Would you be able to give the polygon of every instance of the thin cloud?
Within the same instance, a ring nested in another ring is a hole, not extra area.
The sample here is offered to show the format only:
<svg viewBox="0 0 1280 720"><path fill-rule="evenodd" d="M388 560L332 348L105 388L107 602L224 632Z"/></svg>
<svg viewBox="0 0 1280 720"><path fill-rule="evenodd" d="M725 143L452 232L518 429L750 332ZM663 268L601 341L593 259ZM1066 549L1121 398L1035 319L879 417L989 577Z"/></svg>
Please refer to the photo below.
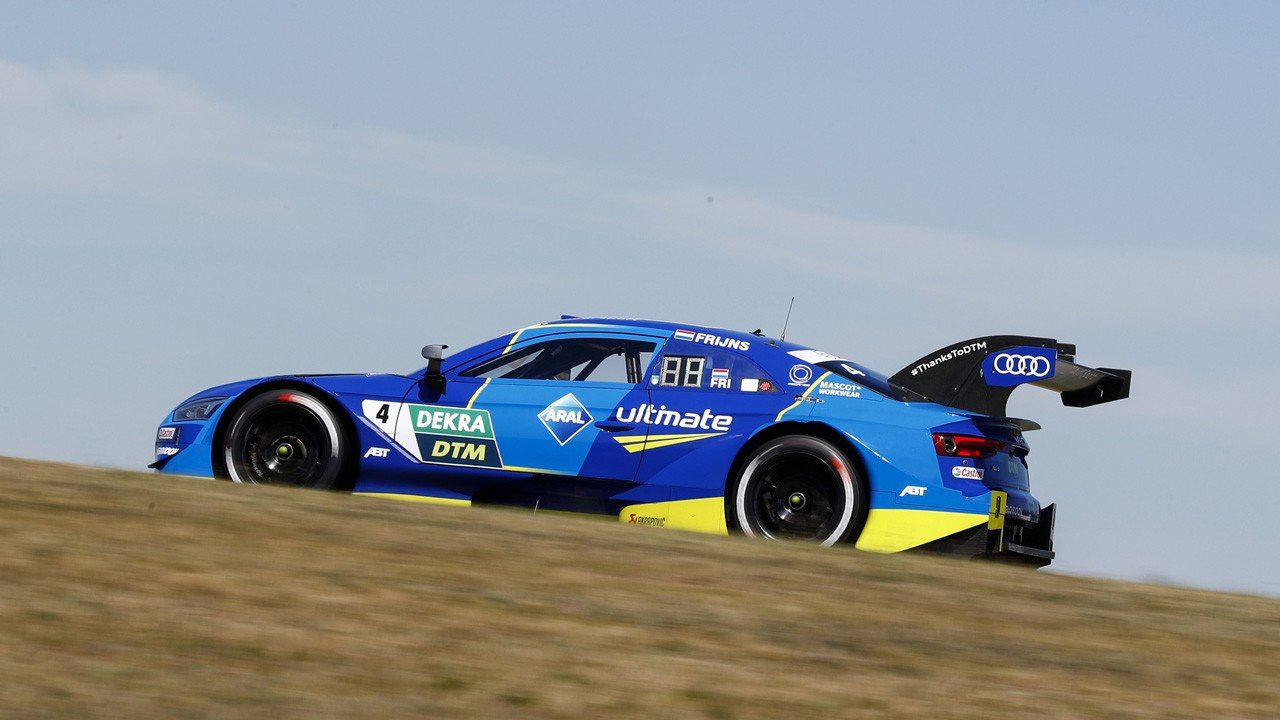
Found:
<svg viewBox="0 0 1280 720"><path fill-rule="evenodd" d="M1011 322L1067 324L1086 316L1092 326L1139 323L1170 336L1186 328L1218 328L1224 317L1237 317L1260 327L1280 322L1280 304L1270 300L1270 289L1280 270L1276 253L1204 248L1102 247L983 237L949 230L861 220L763 199L739 189L632 177L497 148L468 146L374 128L336 129L258 117L198 92L179 79L143 69L93 70L66 64L42 68L0 60L0 131L8 140L0 146L0 191L12 194L48 193L163 196L187 193L196 203L220 177L230 186L244 173L290 178L394 198L499 212L641 238L650 243L746 258L803 275L843 279L889 291L910 284L910 301L920 307L943 301L956 308L1009 307ZM241 197L244 208L225 208L226 212L260 211L253 197Z"/></svg>

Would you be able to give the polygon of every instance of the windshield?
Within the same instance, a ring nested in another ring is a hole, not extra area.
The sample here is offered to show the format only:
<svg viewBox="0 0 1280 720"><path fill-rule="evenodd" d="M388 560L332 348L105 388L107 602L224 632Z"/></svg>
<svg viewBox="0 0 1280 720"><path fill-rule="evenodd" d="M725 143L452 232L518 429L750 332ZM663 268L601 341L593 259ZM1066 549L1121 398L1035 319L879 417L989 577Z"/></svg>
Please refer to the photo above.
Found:
<svg viewBox="0 0 1280 720"><path fill-rule="evenodd" d="M903 402L925 402L929 400L916 392L893 383L885 376L848 360L837 359L815 363L820 367L844 378L862 385L890 398Z"/></svg>

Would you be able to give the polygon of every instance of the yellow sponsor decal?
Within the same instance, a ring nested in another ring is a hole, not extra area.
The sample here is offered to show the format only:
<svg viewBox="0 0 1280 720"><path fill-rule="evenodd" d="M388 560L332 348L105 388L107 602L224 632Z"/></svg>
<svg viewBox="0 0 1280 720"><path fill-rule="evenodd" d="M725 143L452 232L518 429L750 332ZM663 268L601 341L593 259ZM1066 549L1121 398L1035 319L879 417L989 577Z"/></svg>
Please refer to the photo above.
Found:
<svg viewBox="0 0 1280 720"><path fill-rule="evenodd" d="M1007 503L1007 493L1002 491L991 491L991 500L987 526L990 531L997 531L1000 535L996 546L998 550L1004 551L1003 533Z"/></svg>
<svg viewBox="0 0 1280 720"><path fill-rule="evenodd" d="M432 504L465 507L469 507L472 502L468 499L435 497L431 496L400 493L378 492L352 492L353 495L369 497L374 497Z"/></svg>
<svg viewBox="0 0 1280 720"><path fill-rule="evenodd" d="M724 499L720 497L638 504L624 507L620 512L619 519L623 523L710 533L723 535L727 533L725 514Z"/></svg>
<svg viewBox="0 0 1280 720"><path fill-rule="evenodd" d="M982 514L908 509L871 509L865 526L856 544L858 549L874 552L889 553L898 552L922 545L988 522L989 516Z"/></svg>
<svg viewBox="0 0 1280 720"><path fill-rule="evenodd" d="M988 519L988 529L995 530L1002 530L1004 527L1005 514L1007 505L1007 493L1002 491L993 491L991 494L991 501Z"/></svg>
<svg viewBox="0 0 1280 720"><path fill-rule="evenodd" d="M698 433L696 434L670 434L622 436L611 436L618 442L630 453L638 452L645 450L685 443L724 435L726 433Z"/></svg>

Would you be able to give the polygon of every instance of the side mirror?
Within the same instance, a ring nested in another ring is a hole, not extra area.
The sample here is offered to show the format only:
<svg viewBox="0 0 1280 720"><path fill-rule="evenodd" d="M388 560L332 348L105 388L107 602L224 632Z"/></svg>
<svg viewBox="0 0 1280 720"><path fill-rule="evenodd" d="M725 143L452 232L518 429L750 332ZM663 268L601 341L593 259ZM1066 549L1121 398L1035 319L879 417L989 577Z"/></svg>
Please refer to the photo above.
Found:
<svg viewBox="0 0 1280 720"><path fill-rule="evenodd" d="M428 387L437 392L444 392L446 382L445 377L440 371L444 351L449 346L441 344L425 345L421 352L422 357L427 360L427 365L423 380Z"/></svg>

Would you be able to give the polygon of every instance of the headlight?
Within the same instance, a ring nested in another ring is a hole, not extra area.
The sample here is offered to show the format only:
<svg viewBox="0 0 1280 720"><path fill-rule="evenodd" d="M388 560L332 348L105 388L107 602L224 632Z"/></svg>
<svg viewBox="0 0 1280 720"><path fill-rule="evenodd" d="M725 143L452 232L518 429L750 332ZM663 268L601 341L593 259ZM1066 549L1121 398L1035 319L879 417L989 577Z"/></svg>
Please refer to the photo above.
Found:
<svg viewBox="0 0 1280 720"><path fill-rule="evenodd" d="M226 399L224 396L214 398L203 398L187 402L177 408L174 413L174 421L202 421L208 419Z"/></svg>

